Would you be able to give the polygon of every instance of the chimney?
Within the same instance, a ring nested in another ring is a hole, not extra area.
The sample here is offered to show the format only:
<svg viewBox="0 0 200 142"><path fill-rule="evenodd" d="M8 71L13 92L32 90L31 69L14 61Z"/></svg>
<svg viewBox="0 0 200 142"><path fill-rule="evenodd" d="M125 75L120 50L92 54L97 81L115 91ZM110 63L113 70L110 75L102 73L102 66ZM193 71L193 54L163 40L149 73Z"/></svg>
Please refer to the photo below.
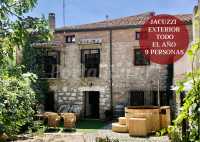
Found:
<svg viewBox="0 0 200 142"><path fill-rule="evenodd" d="M55 21L55 13L49 13L49 17L48 18L49 22L49 26L50 30L55 31L55 26L56 28Z"/></svg>
<svg viewBox="0 0 200 142"><path fill-rule="evenodd" d="M106 17L106 20L109 20L109 15L107 13L105 17Z"/></svg>
<svg viewBox="0 0 200 142"><path fill-rule="evenodd" d="M154 12L150 12L149 15L151 16L155 16L157 14Z"/></svg>

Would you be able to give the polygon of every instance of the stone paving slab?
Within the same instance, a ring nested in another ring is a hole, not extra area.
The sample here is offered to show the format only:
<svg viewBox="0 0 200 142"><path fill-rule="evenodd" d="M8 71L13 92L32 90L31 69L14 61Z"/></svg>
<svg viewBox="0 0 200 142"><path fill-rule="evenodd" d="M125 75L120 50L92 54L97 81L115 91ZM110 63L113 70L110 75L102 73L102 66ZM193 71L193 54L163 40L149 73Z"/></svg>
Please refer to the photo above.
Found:
<svg viewBox="0 0 200 142"><path fill-rule="evenodd" d="M95 142L96 137L107 137L113 139L119 139L120 142L169 142L169 138L166 136L159 137L151 136L146 138L132 137L131 137L127 134L117 133L113 132L110 130L100 130L96 133L78 133L80 132L72 133L46 133L42 136L37 136L32 139L23 140L19 140L16 142Z"/></svg>

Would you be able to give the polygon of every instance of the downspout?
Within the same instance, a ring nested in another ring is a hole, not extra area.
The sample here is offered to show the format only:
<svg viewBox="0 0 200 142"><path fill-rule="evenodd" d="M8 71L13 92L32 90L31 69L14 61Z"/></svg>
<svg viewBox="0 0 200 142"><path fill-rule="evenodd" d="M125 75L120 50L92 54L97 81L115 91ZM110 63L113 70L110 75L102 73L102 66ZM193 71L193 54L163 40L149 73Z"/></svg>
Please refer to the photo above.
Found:
<svg viewBox="0 0 200 142"><path fill-rule="evenodd" d="M170 102L170 98L174 98L172 97L173 93L171 90L171 86L173 85L174 74L173 76L174 72L174 64L170 64L168 65L167 66L167 75L166 86L167 84L166 89L167 94L166 98L167 100L165 101L168 101L164 103L167 103L163 105L171 105Z"/></svg>
<svg viewBox="0 0 200 142"><path fill-rule="evenodd" d="M110 102L111 106L111 110L113 113L113 86L112 88L113 83L112 72L112 29L109 30L110 45L110 90L111 98Z"/></svg>

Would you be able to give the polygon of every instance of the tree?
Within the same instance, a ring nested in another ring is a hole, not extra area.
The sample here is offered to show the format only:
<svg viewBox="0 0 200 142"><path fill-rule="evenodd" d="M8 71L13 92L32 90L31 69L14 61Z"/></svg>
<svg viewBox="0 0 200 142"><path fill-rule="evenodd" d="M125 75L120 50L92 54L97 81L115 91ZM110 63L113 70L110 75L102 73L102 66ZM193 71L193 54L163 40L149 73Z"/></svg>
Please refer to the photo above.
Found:
<svg viewBox="0 0 200 142"><path fill-rule="evenodd" d="M35 76L36 71L32 69L29 63L30 58L26 58L30 55L34 55L34 51L31 45L34 42L41 42L46 41L50 39L50 32L48 29L48 25L44 17L40 18L25 17L24 14L28 12L34 8L37 4L37 0L1 0L0 5L0 125L8 135L12 136L19 133L22 127L33 121L33 116L35 112L35 107L37 102L36 98L36 94L42 93L38 88L38 80L36 74ZM16 50L26 50L24 56L23 65L16 64ZM10 17L14 17L15 21L14 19Z"/></svg>
<svg viewBox="0 0 200 142"><path fill-rule="evenodd" d="M186 74L184 79L178 83L178 89L176 92L177 95L179 95L183 92L185 92L185 97L183 101L184 103L181 109L181 111L177 117L174 121L174 125L168 129L172 137L172 141L194 142L200 141L200 66L199 62L200 56L200 41L199 36L200 24L199 20L200 14L199 16L200 11L199 6L195 7L194 14L193 13L194 18L193 22L194 34L193 41L196 43L192 45L192 46L188 52L189 57L190 56L192 64L192 71ZM188 126L186 128L186 121Z"/></svg>
<svg viewBox="0 0 200 142"><path fill-rule="evenodd" d="M170 127L169 130L173 139L173 141L194 142L199 141L200 139L200 71L199 67L195 65L199 56L200 42L198 42L192 46L188 53L192 60L192 72L188 73L185 75L185 79L179 82L178 84L178 88L176 92L177 95L179 95L183 92L187 93L186 94L184 99L184 103L180 113L174 121L174 123L173 127ZM187 121L189 125L188 129L185 135L183 135L182 130L183 132L182 125L185 122L183 121Z"/></svg>

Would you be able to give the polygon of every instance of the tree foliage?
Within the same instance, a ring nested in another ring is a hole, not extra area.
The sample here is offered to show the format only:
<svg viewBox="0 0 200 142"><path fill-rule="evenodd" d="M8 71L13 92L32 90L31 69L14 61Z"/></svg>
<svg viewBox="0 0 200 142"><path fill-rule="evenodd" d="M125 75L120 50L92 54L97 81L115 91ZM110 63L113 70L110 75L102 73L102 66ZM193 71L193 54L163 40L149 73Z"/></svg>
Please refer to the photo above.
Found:
<svg viewBox="0 0 200 142"><path fill-rule="evenodd" d="M15 76L5 78L5 76L0 78L0 93L1 91L0 100L1 104L0 105L0 125L3 125L5 128L5 132L9 135L13 135L18 133L22 126L26 125L28 122L33 120L34 109L33 108L35 101L35 95L34 91L30 88L31 84L35 79L34 75L29 73L25 74L24 74L20 77L13 77Z"/></svg>
<svg viewBox="0 0 200 142"><path fill-rule="evenodd" d="M21 129L25 125L33 120L33 116L35 112L34 107L35 109L37 101L36 99L36 95L42 93L38 86L38 81L37 76L32 73L36 73L36 69L34 70L32 66L34 63L31 64L32 59L34 59L34 53L35 51L31 45L32 43L37 42L42 42L50 39L50 33L49 35L48 25L44 17L40 18L26 17L23 15L28 12L34 8L37 4L37 0L1 0L0 3L0 128L0 132L4 131L11 136L17 134ZM23 60L22 64L16 64L16 51L18 50L25 51L23 56Z"/></svg>
<svg viewBox="0 0 200 142"><path fill-rule="evenodd" d="M172 139L172 142L174 141L181 142L181 141L186 142L199 142L200 140L200 38L199 40L200 24L199 20L200 14L200 6L196 7L195 8L193 15L193 30L194 34L193 41L196 43L192 45L192 46L188 52L189 57L191 58L192 66L192 70L191 72L186 74L184 79L178 83L178 89L176 92L177 95L179 95L183 92L185 92L184 104L183 105L178 116L175 120L173 126L169 128L169 132ZM187 128L187 131L183 130Z"/></svg>
<svg viewBox="0 0 200 142"><path fill-rule="evenodd" d="M192 72L186 74L185 79L179 82L178 85L178 89L176 92L177 95L179 95L183 92L187 93L186 94L184 99L184 103L181 109L181 111L177 118L176 118L174 122L174 126L169 129L174 141L183 141L183 142L187 141L191 142L195 142L200 140L200 91L200 70L198 66L196 66L197 60L199 56L200 42L199 42L195 44L194 44L188 52L188 55L191 57L192 61ZM185 122L183 121L187 121L189 126L187 132L186 136L182 135L182 124Z"/></svg>

